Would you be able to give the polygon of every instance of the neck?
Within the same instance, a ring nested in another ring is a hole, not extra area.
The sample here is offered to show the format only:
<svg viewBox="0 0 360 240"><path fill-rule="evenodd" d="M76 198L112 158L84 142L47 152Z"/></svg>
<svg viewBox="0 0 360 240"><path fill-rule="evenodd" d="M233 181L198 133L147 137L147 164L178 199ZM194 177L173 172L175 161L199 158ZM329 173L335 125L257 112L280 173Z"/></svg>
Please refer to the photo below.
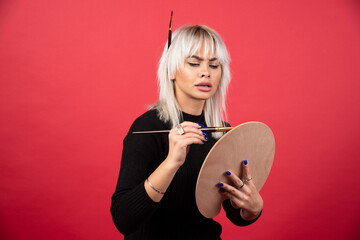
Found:
<svg viewBox="0 0 360 240"><path fill-rule="evenodd" d="M195 115L201 115L202 112L204 107L205 101L205 100L184 101L179 101L179 99L178 98L178 103L180 107L181 111L182 111L188 114Z"/></svg>

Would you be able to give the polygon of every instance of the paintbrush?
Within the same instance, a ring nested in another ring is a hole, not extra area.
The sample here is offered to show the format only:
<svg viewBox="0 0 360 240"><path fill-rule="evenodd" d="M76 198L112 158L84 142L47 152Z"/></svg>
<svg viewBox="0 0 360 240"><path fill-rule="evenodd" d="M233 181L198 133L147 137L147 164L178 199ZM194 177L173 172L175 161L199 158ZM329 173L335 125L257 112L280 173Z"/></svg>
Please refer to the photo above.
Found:
<svg viewBox="0 0 360 240"><path fill-rule="evenodd" d="M171 11L171 15L169 27L168 40L168 48L170 47L172 38L172 23L173 11Z"/></svg>
<svg viewBox="0 0 360 240"><path fill-rule="evenodd" d="M231 127L203 127L205 128L200 128L198 129L204 132L222 132L229 131L233 128ZM168 133L171 131L169 130L151 130L149 131L136 131L131 133L134 134L149 134L164 133Z"/></svg>

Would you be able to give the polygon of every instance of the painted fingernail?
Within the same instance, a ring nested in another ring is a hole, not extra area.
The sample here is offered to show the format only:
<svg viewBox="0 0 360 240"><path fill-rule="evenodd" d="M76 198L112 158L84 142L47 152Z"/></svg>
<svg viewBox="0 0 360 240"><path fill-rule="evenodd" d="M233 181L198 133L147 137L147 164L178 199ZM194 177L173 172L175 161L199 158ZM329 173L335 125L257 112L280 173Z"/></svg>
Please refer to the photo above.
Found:
<svg viewBox="0 0 360 240"><path fill-rule="evenodd" d="M204 132L201 133L205 136L208 136L208 134Z"/></svg>
<svg viewBox="0 0 360 240"><path fill-rule="evenodd" d="M231 175L231 172L229 171L226 172L227 175Z"/></svg>
<svg viewBox="0 0 360 240"><path fill-rule="evenodd" d="M247 160L244 160L244 164L247 165L248 164Z"/></svg>
<svg viewBox="0 0 360 240"><path fill-rule="evenodd" d="M222 187L224 184L220 182L219 181L218 186Z"/></svg>
<svg viewBox="0 0 360 240"><path fill-rule="evenodd" d="M203 127L205 126L199 123L197 124L201 127Z"/></svg>
<svg viewBox="0 0 360 240"><path fill-rule="evenodd" d="M208 140L209 139L206 135L205 138L205 140Z"/></svg>
<svg viewBox="0 0 360 240"><path fill-rule="evenodd" d="M204 142L205 144L205 141L201 140L203 144Z"/></svg>
<svg viewBox="0 0 360 240"><path fill-rule="evenodd" d="M219 190L220 192L224 192L224 189L220 188Z"/></svg>

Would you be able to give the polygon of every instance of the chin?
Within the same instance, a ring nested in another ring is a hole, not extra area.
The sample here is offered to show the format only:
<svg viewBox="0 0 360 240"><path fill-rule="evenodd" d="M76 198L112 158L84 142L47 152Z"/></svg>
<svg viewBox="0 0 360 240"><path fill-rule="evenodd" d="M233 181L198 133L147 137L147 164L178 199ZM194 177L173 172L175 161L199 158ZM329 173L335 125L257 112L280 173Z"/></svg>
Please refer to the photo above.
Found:
<svg viewBox="0 0 360 240"><path fill-rule="evenodd" d="M197 99L202 100L206 100L210 99L213 95L214 94L207 94L205 95L199 95L197 98Z"/></svg>

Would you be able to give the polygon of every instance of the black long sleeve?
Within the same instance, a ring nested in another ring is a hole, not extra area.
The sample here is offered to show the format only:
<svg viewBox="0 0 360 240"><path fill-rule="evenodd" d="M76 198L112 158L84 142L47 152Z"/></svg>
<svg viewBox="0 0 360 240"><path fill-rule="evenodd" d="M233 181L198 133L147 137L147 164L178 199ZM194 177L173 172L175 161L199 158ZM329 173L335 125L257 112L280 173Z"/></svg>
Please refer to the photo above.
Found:
<svg viewBox="0 0 360 240"><path fill-rule="evenodd" d="M170 125L163 122L158 118L156 110L150 110L135 120L124 140L121 168L116 189L112 197L111 211L114 223L120 232L124 234L126 240L139 239L198 239L216 240L220 239L221 227L218 223L201 215L197 208L195 198L195 190L198 173L207 154L215 143L216 139L210 138L204 145L192 145L184 163L176 173L162 200L158 203L153 202L146 193L144 186L144 181L161 163L168 155L168 134L152 134L132 135L132 131L171 129ZM251 223L241 219L240 214L237 214L237 210L227 205L225 200L223 205L229 219L237 225L247 225ZM193 116L183 112L184 120L205 124L203 116Z"/></svg>
<svg viewBox="0 0 360 240"><path fill-rule="evenodd" d="M147 194L144 187L144 181L157 167L161 163L162 157L159 153L162 147L160 142L162 136L158 136L149 134L145 135L134 135L130 132L151 129L163 129L167 126L145 115L135 120L123 142L123 151L121 164L121 168L115 193L113 193L111 210L114 222L119 231L125 235L127 235L137 230L147 218L151 216L159 204L152 201Z"/></svg>

